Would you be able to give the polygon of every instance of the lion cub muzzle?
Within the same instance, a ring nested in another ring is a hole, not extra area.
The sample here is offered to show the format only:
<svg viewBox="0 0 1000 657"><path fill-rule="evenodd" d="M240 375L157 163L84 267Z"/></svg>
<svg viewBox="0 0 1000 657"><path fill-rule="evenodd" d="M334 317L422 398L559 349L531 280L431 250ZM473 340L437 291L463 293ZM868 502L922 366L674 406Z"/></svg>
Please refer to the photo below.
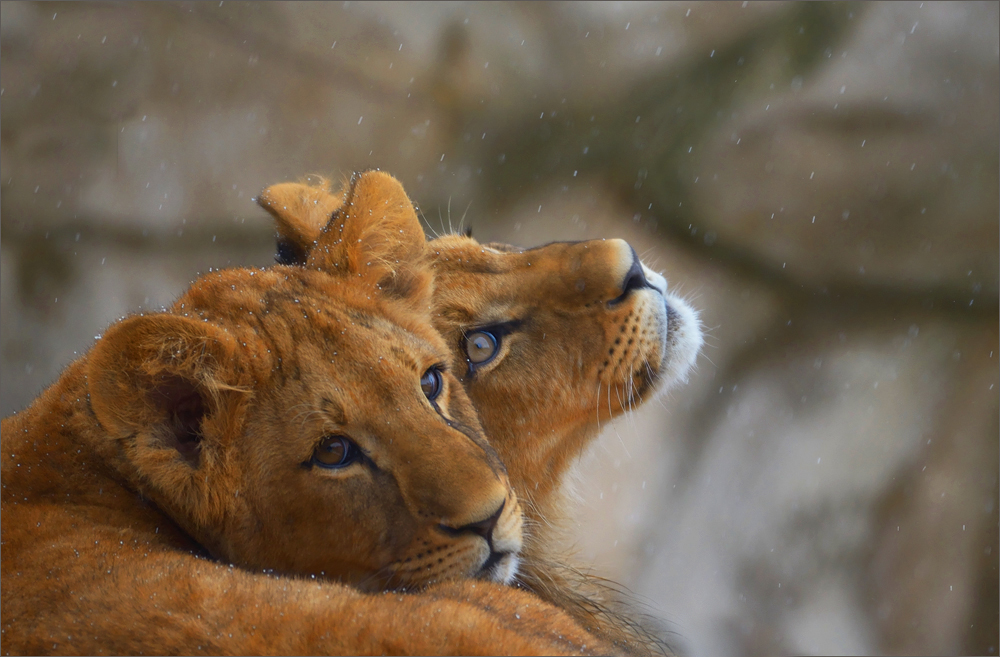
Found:
<svg viewBox="0 0 1000 657"><path fill-rule="evenodd" d="M508 584L517 573L519 562L518 555L522 547L522 513L516 494L508 486L505 498L491 515L465 523L442 519L435 531L422 536L408 555L390 566L391 581L401 582L408 586L421 586L432 582L459 577L473 577Z"/></svg>
<svg viewBox="0 0 1000 657"><path fill-rule="evenodd" d="M443 532L450 535L475 534L485 541L488 548L488 554L475 576L485 579L504 583L508 583L516 573L518 564L518 554L522 545L521 531L522 527L522 518L515 494L511 490L508 497L490 517L456 528L443 524L439 526Z"/></svg>
<svg viewBox="0 0 1000 657"><path fill-rule="evenodd" d="M612 331L605 333L607 352L599 371L601 379L614 389L621 390L621 399L615 399L624 410L640 403L646 394L665 387L684 378L690 369L702 344L700 325L696 312L681 298L669 291L665 278L642 263L632 247L620 240L608 240L617 251L617 263L610 266L610 279L620 281L621 295L607 303ZM624 274L614 275L615 270L624 268L626 262L628 267Z"/></svg>
<svg viewBox="0 0 1000 657"><path fill-rule="evenodd" d="M595 378L613 399L601 404L613 413L638 405L646 393L682 378L691 366L701 344L700 330L696 314L684 300L669 292L664 278L644 265L631 245L619 238L571 243L555 243L522 252L524 271L531 267L545 267L552 271L546 293L578 318L572 332L584 342L595 368ZM588 336L580 324L585 322L601 328Z"/></svg>

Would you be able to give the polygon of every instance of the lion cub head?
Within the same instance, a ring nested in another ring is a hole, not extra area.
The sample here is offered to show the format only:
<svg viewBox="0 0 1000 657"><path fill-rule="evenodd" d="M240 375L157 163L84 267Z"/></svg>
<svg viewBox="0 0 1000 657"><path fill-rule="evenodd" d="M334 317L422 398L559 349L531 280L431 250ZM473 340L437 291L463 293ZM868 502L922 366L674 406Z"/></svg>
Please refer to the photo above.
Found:
<svg viewBox="0 0 1000 657"><path fill-rule="evenodd" d="M631 245L620 239L552 243L528 250L497 243L480 244L469 236L447 235L430 242L436 281L433 321L461 365L456 373L474 402L485 430L511 472L515 487L544 508L549 493L561 483L561 475L595 435L602 424L640 404L688 375L703 341L697 314L684 300L668 291L665 279L642 264Z"/></svg>
<svg viewBox="0 0 1000 657"><path fill-rule="evenodd" d="M429 316L432 282L423 235L411 204L399 184L385 173L368 172L352 179L343 207L317 237L305 266L225 270L200 277L167 313L130 317L111 327L89 355L87 370L90 404L107 437L104 449L114 467L216 557L252 569L338 578L370 588L418 585L443 578L473 576L506 582L514 576L521 542L521 511L500 461L485 440L468 396L451 367L451 350L432 327ZM301 199L283 198L278 191L260 199L277 207Z"/></svg>

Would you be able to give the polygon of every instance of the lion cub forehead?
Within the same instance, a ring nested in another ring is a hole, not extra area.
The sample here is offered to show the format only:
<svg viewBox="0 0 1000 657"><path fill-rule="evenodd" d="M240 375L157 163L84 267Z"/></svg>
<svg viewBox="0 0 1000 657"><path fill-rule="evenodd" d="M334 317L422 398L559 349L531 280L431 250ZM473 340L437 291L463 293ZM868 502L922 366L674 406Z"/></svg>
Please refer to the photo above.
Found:
<svg viewBox="0 0 1000 657"><path fill-rule="evenodd" d="M406 368L421 372L447 357L448 351L429 323L407 311L394 312L391 303L377 303L364 294L352 294L351 286L322 274L289 267L276 267L262 270L242 269L224 270L201 276L171 308L177 314L200 318L240 335L245 347L270 345L280 347L267 352L274 353L290 346L297 350L308 345L327 361L337 356L348 357L343 363L354 362L366 366L390 358Z"/></svg>
<svg viewBox="0 0 1000 657"><path fill-rule="evenodd" d="M519 248L499 243L481 244L472 238L460 235L446 235L431 241L428 249L433 261L432 268L439 271L458 271L468 274L500 274L509 271L515 264L510 256L516 256L521 252Z"/></svg>

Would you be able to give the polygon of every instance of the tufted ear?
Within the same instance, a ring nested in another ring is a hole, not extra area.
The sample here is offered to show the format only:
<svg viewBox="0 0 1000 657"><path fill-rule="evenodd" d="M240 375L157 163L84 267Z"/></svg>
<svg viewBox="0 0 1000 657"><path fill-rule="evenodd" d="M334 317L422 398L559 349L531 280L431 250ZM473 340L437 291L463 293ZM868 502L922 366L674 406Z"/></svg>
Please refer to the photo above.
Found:
<svg viewBox="0 0 1000 657"><path fill-rule="evenodd" d="M387 173L373 170L355 174L352 178L343 206L318 239L308 258L307 267L366 281L375 286L384 294L401 298L429 296L431 277L425 261L425 237L411 202L399 182Z"/></svg>
<svg viewBox="0 0 1000 657"><path fill-rule="evenodd" d="M228 391L243 391L237 386L239 374L232 365L237 351L233 338L214 325L168 314L130 317L112 326L88 355L87 374L91 405L101 425L114 439L140 435L133 458L152 464L179 466L178 453L191 468L201 465L203 444L206 434L221 435L221 431L207 431L207 423L220 421L225 405L223 398Z"/></svg>
<svg viewBox="0 0 1000 657"><path fill-rule="evenodd" d="M281 264L305 264L310 251L333 216L343 203L342 195L332 193L326 180L321 178L319 185L312 186L300 183L282 183L265 188L255 201L275 218L277 233L277 251L276 260Z"/></svg>

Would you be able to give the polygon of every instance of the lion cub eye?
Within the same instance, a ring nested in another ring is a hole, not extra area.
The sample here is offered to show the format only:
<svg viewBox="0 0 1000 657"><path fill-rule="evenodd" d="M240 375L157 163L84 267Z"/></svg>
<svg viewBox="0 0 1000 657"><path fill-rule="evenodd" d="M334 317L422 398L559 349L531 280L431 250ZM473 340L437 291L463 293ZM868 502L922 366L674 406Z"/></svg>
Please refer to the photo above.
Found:
<svg viewBox="0 0 1000 657"><path fill-rule="evenodd" d="M469 361L473 364L482 364L487 362L495 356L499 349L499 342L493 334L485 331L477 331L467 335L465 339L465 346Z"/></svg>
<svg viewBox="0 0 1000 657"><path fill-rule="evenodd" d="M312 460L314 464L327 468L342 468L356 461L361 456L360 451L355 444L344 436L325 436L314 450Z"/></svg>
<svg viewBox="0 0 1000 657"><path fill-rule="evenodd" d="M443 385L441 373L437 366L428 369L421 378L420 383L421 388L428 400L435 400L439 395Z"/></svg>

